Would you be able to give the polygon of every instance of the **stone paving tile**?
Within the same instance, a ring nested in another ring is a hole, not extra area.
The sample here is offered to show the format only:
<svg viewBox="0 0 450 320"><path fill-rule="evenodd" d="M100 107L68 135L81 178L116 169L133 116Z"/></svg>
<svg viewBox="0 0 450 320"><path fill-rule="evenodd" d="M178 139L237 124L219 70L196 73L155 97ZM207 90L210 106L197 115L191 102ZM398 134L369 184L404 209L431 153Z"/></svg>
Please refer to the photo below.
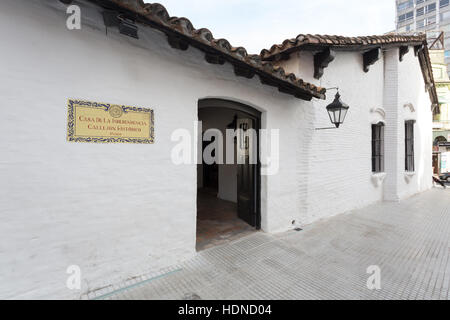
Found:
<svg viewBox="0 0 450 320"><path fill-rule="evenodd" d="M115 285L116 291L98 298L113 299L230 299L238 300L249 299L337 299L423 299L450 300L450 190L434 189L398 203L381 203L305 226L302 232L290 231L282 234L272 235L259 232L238 240L200 252L196 257L179 265L143 278L142 286L138 282L131 287ZM371 264L381 267L381 290L368 290L366 284L369 275L365 272Z"/></svg>

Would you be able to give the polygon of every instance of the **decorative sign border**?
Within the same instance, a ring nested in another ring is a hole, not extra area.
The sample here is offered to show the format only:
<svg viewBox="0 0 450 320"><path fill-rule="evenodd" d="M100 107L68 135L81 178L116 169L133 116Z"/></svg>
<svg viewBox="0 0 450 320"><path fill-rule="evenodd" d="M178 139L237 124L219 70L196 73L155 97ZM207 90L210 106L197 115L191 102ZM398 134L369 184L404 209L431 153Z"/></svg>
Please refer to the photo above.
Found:
<svg viewBox="0 0 450 320"><path fill-rule="evenodd" d="M126 106L120 106L124 113L130 112L149 113L150 115L150 139L134 138L127 138L113 137L109 138L103 137L75 137L75 105L94 108L97 109L101 109L107 112L111 109L110 108L118 105L72 99L68 99L68 116L67 139L70 142L100 143L123 143L146 144L154 144L154 111L151 109Z"/></svg>

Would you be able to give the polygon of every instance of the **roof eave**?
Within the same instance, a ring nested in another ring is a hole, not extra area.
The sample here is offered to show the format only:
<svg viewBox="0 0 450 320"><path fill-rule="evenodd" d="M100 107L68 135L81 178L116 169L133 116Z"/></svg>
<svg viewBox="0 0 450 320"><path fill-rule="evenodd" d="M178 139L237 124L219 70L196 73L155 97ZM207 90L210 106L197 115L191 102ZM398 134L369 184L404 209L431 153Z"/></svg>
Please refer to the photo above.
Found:
<svg viewBox="0 0 450 320"><path fill-rule="evenodd" d="M249 55L244 48L240 47L234 48L226 39L214 39L211 32L207 29L195 29L189 20L185 18L170 17L165 8L159 4L147 4L140 0L88 0L104 8L123 12L134 19L138 23L154 28L164 33L170 38L184 42L210 55L218 55L234 66L236 75L241 75L236 69L248 71L246 78L252 78L257 74L263 84L275 87L281 92L292 95L300 99L309 101L313 98L325 99L326 89L305 82L292 74L286 74L283 68L275 67L269 63L262 61L259 55Z"/></svg>

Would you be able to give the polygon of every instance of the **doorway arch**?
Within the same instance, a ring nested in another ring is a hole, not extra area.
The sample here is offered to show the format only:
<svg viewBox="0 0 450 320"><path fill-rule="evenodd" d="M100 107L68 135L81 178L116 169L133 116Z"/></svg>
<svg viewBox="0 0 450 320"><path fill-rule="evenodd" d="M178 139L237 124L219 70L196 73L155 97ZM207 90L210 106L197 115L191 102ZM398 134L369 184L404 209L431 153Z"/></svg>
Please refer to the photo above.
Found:
<svg viewBox="0 0 450 320"><path fill-rule="evenodd" d="M447 139L443 136L438 136L434 141L434 143L437 147L440 143L444 143L447 142Z"/></svg>
<svg viewBox="0 0 450 320"><path fill-rule="evenodd" d="M204 99L200 99L198 103L198 109L211 108L221 108L232 109L237 111L241 111L261 120L262 112L261 112L255 108L240 102L235 101L231 100L215 98L206 98Z"/></svg>
<svg viewBox="0 0 450 320"><path fill-rule="evenodd" d="M198 113L199 121L204 121L203 117L206 115L213 115L213 117L217 117L216 122L221 122L221 125L226 124L225 129L232 129L233 125L235 129L245 121L249 122L251 126L256 132L256 164L246 163L245 165L239 164L235 164L237 172L236 200L238 217L256 230L261 230L261 167L259 155L260 149L259 132L261 128L261 119L262 113L256 109L252 107L236 101L223 99L207 98L198 101ZM202 178L201 187L204 187L203 183L205 167L202 160L201 168L198 176L203 174ZM199 199L200 188L198 189L197 198ZM203 153L203 148L198 151ZM204 132L198 132L203 135ZM196 214L199 215L199 210ZM236 137L234 143L236 144Z"/></svg>

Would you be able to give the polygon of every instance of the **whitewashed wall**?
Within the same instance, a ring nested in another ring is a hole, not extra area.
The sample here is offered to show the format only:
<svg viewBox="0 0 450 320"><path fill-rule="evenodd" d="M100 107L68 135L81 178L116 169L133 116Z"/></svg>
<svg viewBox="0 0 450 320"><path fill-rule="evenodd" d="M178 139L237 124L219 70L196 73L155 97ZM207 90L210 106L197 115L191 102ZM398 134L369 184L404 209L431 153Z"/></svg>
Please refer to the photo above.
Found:
<svg viewBox="0 0 450 320"><path fill-rule="evenodd" d="M0 120L0 147L2 154L0 165L0 211L2 222L0 226L0 298L76 298L82 293L158 269L195 255L197 177L195 164L179 166L172 165L171 150L175 144L170 140L173 130L185 128L193 132L193 122L197 120L197 104L199 99L213 97L230 99L248 104L263 112L263 125L267 128L281 128L281 138L284 142L281 148L282 168L279 175L263 178L262 223L264 232L288 227L299 209L296 200L301 190L294 173L298 165L296 149L292 147L303 135L298 126L311 104L262 85L257 78L250 80L236 77L230 65L216 66L205 63L204 54L192 48L185 52L170 48L164 35L151 29L141 28L140 40L127 38L111 28L106 35L99 12L82 7L83 16L100 23L91 26L85 20L81 31L70 31L65 28L66 18L65 7L57 1L2 0L0 4L0 38L9 48L0 52L1 61L8 63L0 69L0 91L2 116ZM74 98L154 108L156 144L152 145L125 145L75 144L66 142L67 98ZM81 292L66 289L66 267L78 264L82 268L83 283Z"/></svg>
<svg viewBox="0 0 450 320"><path fill-rule="evenodd" d="M278 92L276 88L261 85L258 79L249 80L236 77L230 65L216 66L205 62L203 53L191 48L186 53L170 48L163 34L148 28L140 28L140 40L130 39L111 29L106 34L99 11L90 5L81 7L84 19L82 31L66 30L65 6L56 1L2 0L0 4L0 37L9 49L0 51L0 60L7 63L0 70L0 91L2 116L0 120L0 149L2 153L0 164L0 211L2 222L0 226L0 298L75 298L86 292L155 270L193 256L195 252L197 174L195 164L175 166L170 159L174 144L170 138L174 129L185 128L193 132L193 122L197 120L197 102L204 98L225 98L245 103L261 111L263 128L280 129L280 170L277 175L262 177L262 227L265 232L283 231L292 227L291 222L307 223L383 199L382 186L376 188L372 181L370 158L370 124L379 115L369 111L383 105L383 62L379 61L367 75L362 72L360 56L350 53L340 54L327 70L320 84L325 87L340 85L343 98L352 108L344 126L341 130L316 132L315 127L330 126L324 106L334 98L331 92L327 101L306 102ZM125 145L75 144L66 142L67 98L74 98L154 108L156 144L152 145ZM422 170L401 191L402 197L428 187L426 173L429 154L420 156L424 162L416 166ZM418 123L425 132L429 106L425 95L417 97L401 93L402 100L416 104ZM81 292L66 289L66 267L78 264L82 270L83 283ZM403 71L417 66L409 55L400 66L400 79L404 79ZM415 92L424 86L419 75L405 85ZM420 135L416 135L417 143L427 148ZM301 61L311 71L311 60ZM307 82L313 76L302 75Z"/></svg>
<svg viewBox="0 0 450 320"><path fill-rule="evenodd" d="M385 51L382 58L370 67L370 72L364 73L362 65L362 55L358 52L337 52L336 58L325 70L324 76L319 80L314 79L313 53L304 51L292 54L289 60L280 63L288 72L292 72L307 81L326 88L339 87L342 98L350 107L345 123L339 130L314 131L306 158L301 158L304 165L308 167L307 180L307 195L300 194L297 201L307 207L305 211L299 213L299 220L303 223L310 223L322 218L328 217L383 200L400 200L417 193L431 188L431 174L432 122L431 103L425 86L418 59L412 49L400 63L398 49ZM385 147L386 169L384 174L372 175L371 158L371 125L383 121L386 126ZM405 173L404 121L413 119L417 121L415 128L415 145L416 171L413 175ZM308 115L316 128L330 127L330 122L325 108L334 98L335 91L328 90L327 101L314 101L314 107L309 109L313 115ZM389 130L394 127L394 120L388 118L390 113L396 113L395 131L389 137ZM395 93L394 101L388 96Z"/></svg>
<svg viewBox="0 0 450 320"><path fill-rule="evenodd" d="M402 169L400 172L399 187L399 198L404 199L419 192L432 188L432 145L433 141L432 128L432 114L429 96L423 89L422 72L412 49L404 58L404 61L399 64L399 102L400 116L403 120L401 124L401 133L400 137L404 142L405 136L404 121L411 120L416 120L415 128L415 171L413 175L406 174L404 171L405 165L404 160L405 152L404 143L400 151L400 158L403 160L400 165Z"/></svg>
<svg viewBox="0 0 450 320"><path fill-rule="evenodd" d="M319 80L313 78L314 71L313 54L309 52L301 52L294 55L285 67L308 81L327 88L339 87L342 100L349 105L350 109L345 122L341 128L333 130L316 130L313 134L308 158L303 160L308 167L307 213L298 217L304 223L310 223L320 219L341 213L382 200L382 186L378 186L372 181L371 154L371 122L378 122L378 114L372 113L370 109L383 107L383 59L372 66L369 73L363 73L361 53L352 52L338 52L336 58L325 70L323 77ZM329 89L326 101L315 101L312 108L314 128L332 127L325 106L333 101L336 91Z"/></svg>

